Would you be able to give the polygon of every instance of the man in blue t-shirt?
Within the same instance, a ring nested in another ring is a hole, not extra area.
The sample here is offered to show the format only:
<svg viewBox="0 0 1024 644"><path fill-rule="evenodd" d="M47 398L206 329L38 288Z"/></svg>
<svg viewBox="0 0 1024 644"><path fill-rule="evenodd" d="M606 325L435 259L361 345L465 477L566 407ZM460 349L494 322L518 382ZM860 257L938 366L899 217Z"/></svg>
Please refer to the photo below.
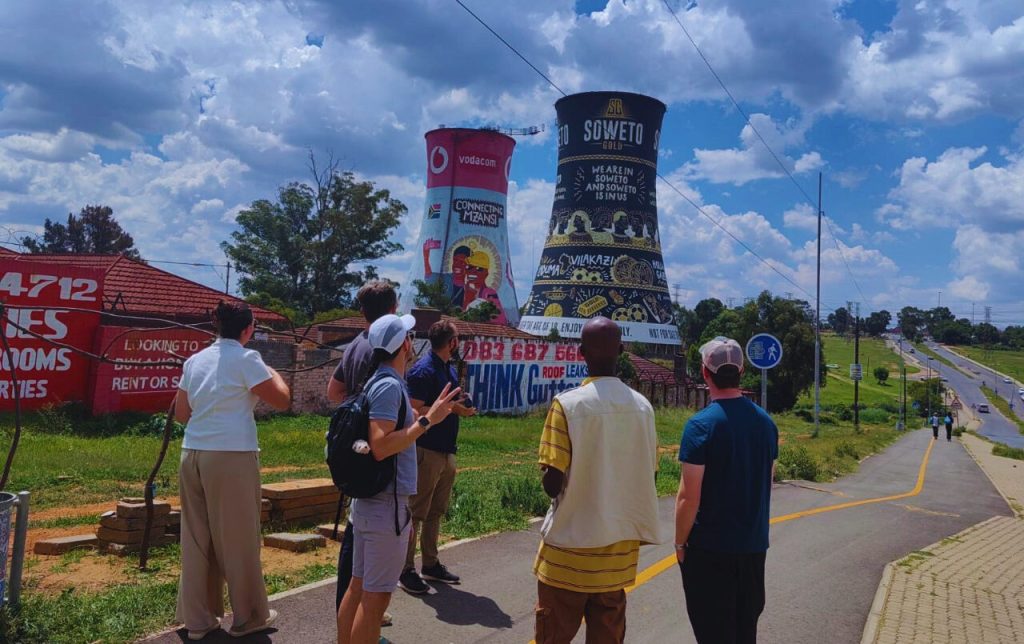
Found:
<svg viewBox="0 0 1024 644"><path fill-rule="evenodd" d="M713 402L688 420L685 427L679 453L682 469L675 513L675 548L682 575L687 611L698 643L722 644L756 642L757 622L765 603L764 574L768 537L770 494L778 448L778 429L766 412L742 395L739 382L744 366L742 349L735 340L718 337L701 346L702 374Z"/></svg>
<svg viewBox="0 0 1024 644"><path fill-rule="evenodd" d="M423 579L427 579L451 584L459 583L460 578L448 570L438 559L438 540L441 520L448 508L456 473L455 455L460 416L472 416L476 411L459 402L453 406L451 413L428 433L418 439L416 449L418 468L417 492L410 500L413 522L404 569L399 580L400 586L410 594L424 594L430 589ZM406 378L413 407L418 411L429 408L449 384L452 389L458 387L458 377L450 362L457 353L459 342L456 326L449 320L442 320L433 324L428 331L431 349L409 369ZM422 555L421 576L415 571L414 562L419 527L423 529L420 541Z"/></svg>

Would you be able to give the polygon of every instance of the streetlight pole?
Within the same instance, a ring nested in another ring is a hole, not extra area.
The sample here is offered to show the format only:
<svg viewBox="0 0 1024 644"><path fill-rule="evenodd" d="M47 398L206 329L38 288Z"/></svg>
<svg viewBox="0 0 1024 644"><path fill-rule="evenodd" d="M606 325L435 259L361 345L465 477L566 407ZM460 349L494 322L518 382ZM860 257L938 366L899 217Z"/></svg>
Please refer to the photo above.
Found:
<svg viewBox="0 0 1024 644"><path fill-rule="evenodd" d="M897 430L902 432L905 428L905 382L906 372L903 354L902 345L903 338L901 337L896 341L898 342L900 359L901 374L900 395L900 409L897 424Z"/></svg>
<svg viewBox="0 0 1024 644"><path fill-rule="evenodd" d="M931 415L930 402L930 391L931 369L931 363L933 359L931 356L927 356L927 367L926 390L926 412L929 419Z"/></svg>

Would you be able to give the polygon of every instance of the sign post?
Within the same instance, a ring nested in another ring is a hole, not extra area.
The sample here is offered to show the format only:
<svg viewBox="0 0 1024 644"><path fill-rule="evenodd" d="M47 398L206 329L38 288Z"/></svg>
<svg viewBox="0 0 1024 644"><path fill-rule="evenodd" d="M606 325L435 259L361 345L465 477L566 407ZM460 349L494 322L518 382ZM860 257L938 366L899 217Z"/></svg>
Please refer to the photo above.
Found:
<svg viewBox="0 0 1024 644"><path fill-rule="evenodd" d="M751 337L746 344L745 351L748 361L755 367L761 369L761 405L767 412L767 370L775 367L780 363L783 353L782 345L778 339L769 333L760 333Z"/></svg>

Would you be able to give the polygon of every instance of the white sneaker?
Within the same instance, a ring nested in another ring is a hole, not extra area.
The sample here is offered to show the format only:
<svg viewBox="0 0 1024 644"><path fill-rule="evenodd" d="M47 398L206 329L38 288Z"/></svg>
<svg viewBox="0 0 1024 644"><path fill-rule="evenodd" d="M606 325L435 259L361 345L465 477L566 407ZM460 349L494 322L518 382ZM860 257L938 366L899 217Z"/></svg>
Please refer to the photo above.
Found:
<svg viewBox="0 0 1024 644"><path fill-rule="evenodd" d="M270 609L268 618L263 623L251 626L246 626L239 630L237 630L233 627L227 632L233 637L238 638L267 629L271 626L278 616L278 612L274 609Z"/></svg>

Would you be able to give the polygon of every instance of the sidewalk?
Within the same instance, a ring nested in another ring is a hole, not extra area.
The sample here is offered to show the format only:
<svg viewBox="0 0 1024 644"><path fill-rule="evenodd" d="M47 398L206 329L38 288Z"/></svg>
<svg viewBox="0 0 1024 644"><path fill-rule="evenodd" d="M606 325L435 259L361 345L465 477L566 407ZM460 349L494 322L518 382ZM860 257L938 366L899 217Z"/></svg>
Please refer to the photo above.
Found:
<svg viewBox="0 0 1024 644"><path fill-rule="evenodd" d="M993 517L942 541L887 565L865 628L862 644L886 644L908 642L1024 642L1024 519L1024 509L1020 502L1024 497L1024 462L991 455L992 443L964 434L962 443L1017 514L1017 518Z"/></svg>

